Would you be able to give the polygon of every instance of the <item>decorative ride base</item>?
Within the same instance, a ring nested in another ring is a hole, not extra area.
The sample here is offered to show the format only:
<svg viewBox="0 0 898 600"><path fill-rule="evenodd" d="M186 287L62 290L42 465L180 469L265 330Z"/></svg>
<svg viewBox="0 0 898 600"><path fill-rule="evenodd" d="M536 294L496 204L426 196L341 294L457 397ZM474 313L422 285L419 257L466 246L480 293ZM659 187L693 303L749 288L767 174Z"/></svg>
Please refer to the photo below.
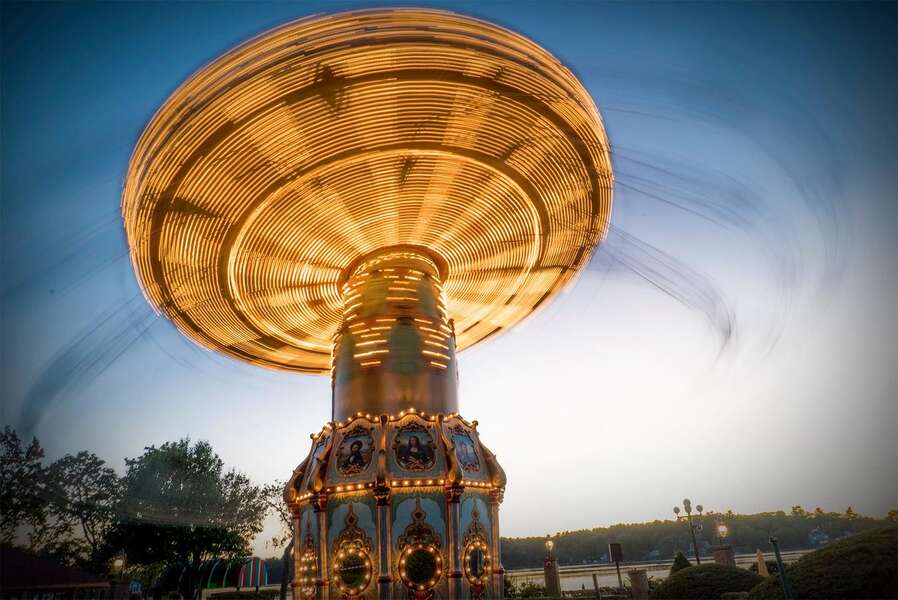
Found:
<svg viewBox="0 0 898 600"><path fill-rule="evenodd" d="M294 591L297 599L459 599L501 599L504 573L499 555L498 510L507 480L495 457L480 441L475 422L469 422L457 415L429 415L411 410L394 416L360 415L345 422L327 424L313 440L309 455L294 472L285 494L294 516L295 535L294 558Z"/></svg>

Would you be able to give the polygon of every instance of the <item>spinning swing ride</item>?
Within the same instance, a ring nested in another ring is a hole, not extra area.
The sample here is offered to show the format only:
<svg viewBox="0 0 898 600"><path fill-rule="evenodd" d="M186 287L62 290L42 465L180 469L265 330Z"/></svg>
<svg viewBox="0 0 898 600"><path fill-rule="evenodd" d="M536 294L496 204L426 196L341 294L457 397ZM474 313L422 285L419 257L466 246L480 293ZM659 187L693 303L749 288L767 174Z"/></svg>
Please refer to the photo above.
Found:
<svg viewBox="0 0 898 600"><path fill-rule="evenodd" d="M284 494L294 516L294 592L296 598L501 598L504 593L497 516L507 480L493 453L481 443L475 422L458 415L456 353L514 326L563 290L585 265L610 224L613 180L608 143L600 115L586 90L556 58L528 39L485 21L431 9L375 9L311 17L286 24L238 46L196 73L171 95L148 125L134 150L123 195L122 209L133 265L149 303L199 345L261 367L331 376L333 417L312 439L310 452L293 473Z"/></svg>

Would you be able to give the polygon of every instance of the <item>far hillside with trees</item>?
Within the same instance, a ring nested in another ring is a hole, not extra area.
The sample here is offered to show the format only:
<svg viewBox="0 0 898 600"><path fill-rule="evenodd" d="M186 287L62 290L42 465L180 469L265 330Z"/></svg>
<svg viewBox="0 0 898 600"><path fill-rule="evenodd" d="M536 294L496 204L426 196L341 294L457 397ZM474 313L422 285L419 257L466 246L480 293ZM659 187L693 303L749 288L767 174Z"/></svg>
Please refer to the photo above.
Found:
<svg viewBox="0 0 898 600"><path fill-rule="evenodd" d="M851 506L840 512L826 511L819 507L809 511L796 504L789 512L781 511L752 514L720 513L708 512L697 520L703 524L703 531L696 536L703 556L710 555L710 547L717 543L714 526L719 518L728 526L727 543L731 544L737 553L753 553L758 549L769 549L768 537L776 535L782 550L812 549L856 533L898 522L898 510L892 510L885 519L861 516ZM556 533L552 538L561 566L597 563L608 563L608 543L615 542L622 544L625 562L651 560L672 560L679 550L692 560L694 554L686 523L670 520L657 520L645 523L620 524L606 527ZM505 569L541 568L545 550L545 537L527 537L523 538L502 538L502 560Z"/></svg>

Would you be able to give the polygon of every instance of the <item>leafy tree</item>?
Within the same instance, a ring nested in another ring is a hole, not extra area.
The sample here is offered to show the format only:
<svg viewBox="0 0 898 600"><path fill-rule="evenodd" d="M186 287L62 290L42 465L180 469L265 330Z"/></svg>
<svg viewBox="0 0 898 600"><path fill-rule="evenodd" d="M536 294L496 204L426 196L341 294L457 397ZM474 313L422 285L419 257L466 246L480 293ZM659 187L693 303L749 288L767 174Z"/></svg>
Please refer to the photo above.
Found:
<svg viewBox="0 0 898 600"><path fill-rule="evenodd" d="M276 480L273 483L263 486L261 490L261 497L266 506L268 511L277 517L280 527L278 534L271 539L272 546L277 548L283 545L291 539L293 535L293 517L287 505L283 499L284 490L286 483L282 481Z"/></svg>
<svg viewBox="0 0 898 600"><path fill-rule="evenodd" d="M898 509L893 509L888 512L886 519L891 522L894 523L898 523Z"/></svg>
<svg viewBox="0 0 898 600"><path fill-rule="evenodd" d="M799 518L803 518L807 516L806 511L799 505L794 505L791 509L791 513L793 517Z"/></svg>
<svg viewBox="0 0 898 600"><path fill-rule="evenodd" d="M285 547L282 557L284 568L284 574L281 579L280 594L280 600L286 599L288 581L293 570L293 549L294 545L293 534L293 517L283 498L284 489L287 483L283 481L277 480L262 488L262 497L269 511L277 517L281 528L278 534L270 540L275 548L290 540Z"/></svg>
<svg viewBox="0 0 898 600"><path fill-rule="evenodd" d="M7 426L0 438L0 543L11 544L16 537L17 529L24 524L35 524L45 521L47 504L45 496L41 493L40 486L35 484L44 478L41 463L44 453L36 437L27 448L23 448L16 432Z"/></svg>
<svg viewBox="0 0 898 600"><path fill-rule="evenodd" d="M165 563L160 562L137 565L131 565L127 570L128 579L134 581L139 581L145 590L150 590L153 585L160 579L165 571Z"/></svg>
<svg viewBox="0 0 898 600"><path fill-rule="evenodd" d="M224 471L223 463L207 441L192 443L186 438L179 441L146 448L143 455L135 459L128 459L122 499L118 507L117 521L109 536L111 546L125 551L129 564L146 565L162 562L171 565L181 565L185 570L181 591L187 598L196 598L200 594L199 571L204 561L211 558L234 558L248 554L250 540L261 531L266 508L261 489L253 485L246 476L234 470Z"/></svg>
<svg viewBox="0 0 898 600"><path fill-rule="evenodd" d="M113 523L115 507L120 497L121 483L114 470L106 466L105 462L94 454L83 451L75 455L67 455L52 464L48 470L48 478L51 491L51 509L60 521L67 524L70 530L76 529L80 534L72 544L80 543L84 548L79 552L73 548L69 549L69 554L78 554L83 564L93 566L95 571L101 570L102 552L105 546L106 536Z"/></svg>
<svg viewBox="0 0 898 600"><path fill-rule="evenodd" d="M690 562L682 552L683 551L678 551L675 556L673 563L670 570L670 576L682 569L692 566Z"/></svg>
<svg viewBox="0 0 898 600"><path fill-rule="evenodd" d="M27 536L29 550L47 553L65 532L65 525L54 521L49 511L50 497L47 484L47 475L42 463L44 452L37 438L33 438L30 444L25 448L14 430L7 426L0 436L0 543L12 544Z"/></svg>

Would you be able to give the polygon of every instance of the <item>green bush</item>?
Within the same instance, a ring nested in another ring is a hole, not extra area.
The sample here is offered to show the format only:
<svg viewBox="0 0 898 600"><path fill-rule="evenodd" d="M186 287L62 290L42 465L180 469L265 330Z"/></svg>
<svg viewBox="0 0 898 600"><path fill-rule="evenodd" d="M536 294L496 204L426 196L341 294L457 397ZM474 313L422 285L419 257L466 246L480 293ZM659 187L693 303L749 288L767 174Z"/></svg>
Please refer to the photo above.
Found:
<svg viewBox="0 0 898 600"><path fill-rule="evenodd" d="M504 596L507 598L513 598L517 596L517 590L511 578L506 575L504 578Z"/></svg>
<svg viewBox="0 0 898 600"><path fill-rule="evenodd" d="M673 563L671 567L669 575L672 575L677 572L685 568L692 566L682 551L678 551L675 556Z"/></svg>
<svg viewBox="0 0 898 600"><path fill-rule="evenodd" d="M786 573L793 595L797 600L812 599L871 599L898 599L898 526L889 526L883 528L867 531L836 542L804 556L795 563L786 567ZM783 597L779 577L772 576L751 590L749 596L751 600L769 599L778 600Z"/></svg>
<svg viewBox="0 0 898 600"><path fill-rule="evenodd" d="M528 582L523 585L520 591L520 596L522 599L533 598L538 598L545 597L546 593L545 587L540 585Z"/></svg>
<svg viewBox="0 0 898 600"><path fill-rule="evenodd" d="M764 579L759 576L741 568L716 564L703 564L682 569L664 580L658 587L652 595L653 600L719 600L722 594L729 592L747 592Z"/></svg>
<svg viewBox="0 0 898 600"><path fill-rule="evenodd" d="M772 575L778 572L778 566L775 560L765 560L766 567L769 574ZM749 570L755 573L758 573L758 562L753 562L749 568Z"/></svg>

